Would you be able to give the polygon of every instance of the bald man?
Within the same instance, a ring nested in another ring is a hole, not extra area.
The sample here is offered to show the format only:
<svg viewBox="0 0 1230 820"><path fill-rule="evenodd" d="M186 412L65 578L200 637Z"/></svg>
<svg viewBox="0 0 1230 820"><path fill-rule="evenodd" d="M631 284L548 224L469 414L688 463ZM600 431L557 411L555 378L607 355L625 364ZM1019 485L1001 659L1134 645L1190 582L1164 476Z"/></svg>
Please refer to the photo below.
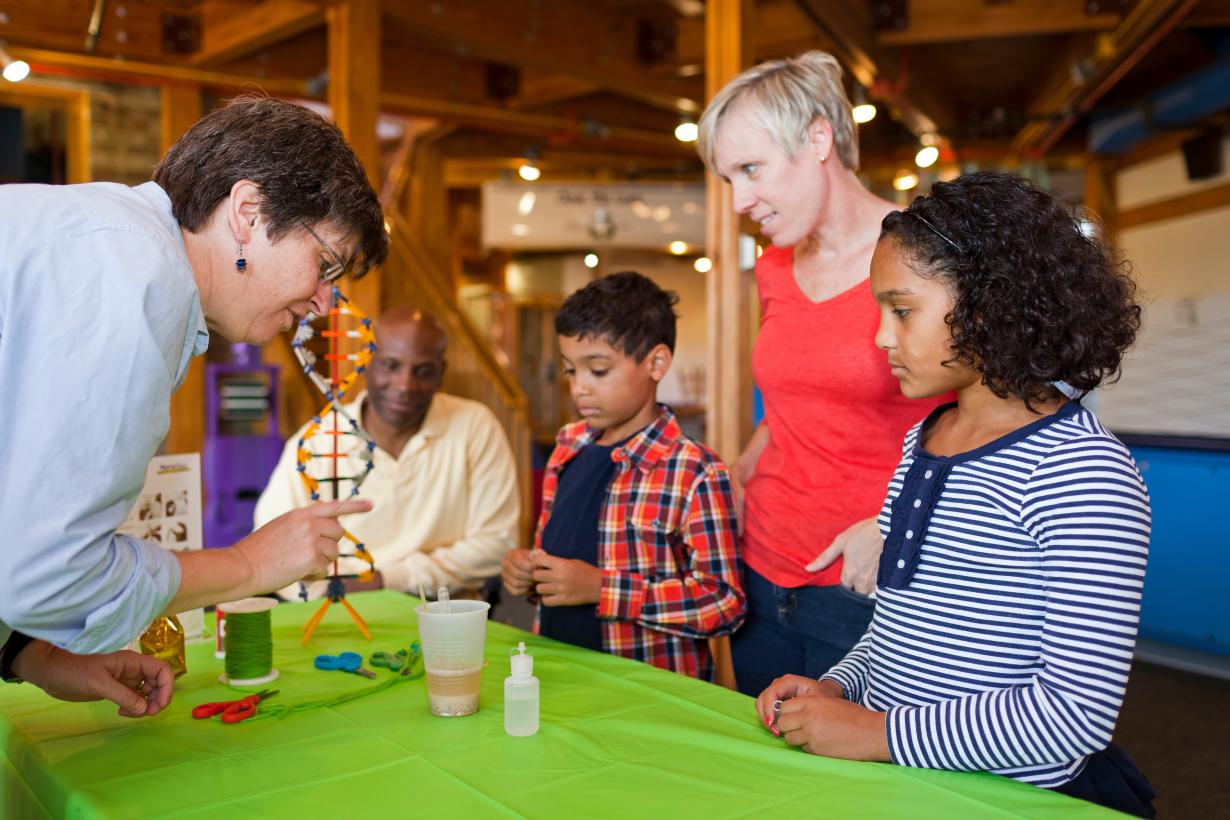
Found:
<svg viewBox="0 0 1230 820"><path fill-rule="evenodd" d="M375 443L374 468L361 487L361 497L373 501L373 512L338 519L372 552L378 570L373 586L412 592L420 583L433 594L439 586L447 586L454 595L481 590L487 579L498 576L503 555L515 545L520 513L514 462L505 433L489 408L477 402L438 392L446 369L447 337L434 316L410 307L391 308L373 325L378 349L366 372L366 390L345 408ZM310 498L297 472L296 449L302 429L290 438L254 513L257 527L290 509L307 505ZM354 475L363 469L363 462L355 456L342 463ZM309 586L309 597L324 595L323 581ZM342 444L357 449L355 437L341 437ZM343 573L361 568L361 561L342 566ZM297 593L297 586L281 592L288 599Z"/></svg>

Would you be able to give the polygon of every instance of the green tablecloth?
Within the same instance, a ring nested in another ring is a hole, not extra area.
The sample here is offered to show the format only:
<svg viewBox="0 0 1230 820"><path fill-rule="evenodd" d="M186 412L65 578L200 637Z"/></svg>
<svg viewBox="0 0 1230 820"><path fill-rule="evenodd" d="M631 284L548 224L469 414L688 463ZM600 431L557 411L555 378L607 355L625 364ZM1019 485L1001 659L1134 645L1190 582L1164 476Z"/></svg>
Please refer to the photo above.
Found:
<svg viewBox="0 0 1230 820"><path fill-rule="evenodd" d="M424 680L409 681L341 707L232 725L191 719L191 706L235 694L216 682L222 663L212 658L212 643L189 647L189 673L178 681L173 703L165 713L148 720L119 719L111 705L58 703L31 686L0 687L0 746L4 751L0 801L3 817L402 817L667 817L712 818L841 816L852 818L1041 818L1117 816L1098 807L992 775L942 772L824 759L794 750L759 727L749 697L638 663L564 645L491 622L488 633L481 711L469 717L440 718L429 715ZM315 605L279 606L274 615L275 664L281 672L275 703L292 703L355 691L374 684L358 676L314 670L311 658L321 651L392 649L415 638L414 600L388 591L351 596L375 634L372 644L362 640L341 607L333 606L307 649L297 639ZM502 728L502 690L509 650L521 639L530 645L541 686L541 730L530 738L507 737Z"/></svg>

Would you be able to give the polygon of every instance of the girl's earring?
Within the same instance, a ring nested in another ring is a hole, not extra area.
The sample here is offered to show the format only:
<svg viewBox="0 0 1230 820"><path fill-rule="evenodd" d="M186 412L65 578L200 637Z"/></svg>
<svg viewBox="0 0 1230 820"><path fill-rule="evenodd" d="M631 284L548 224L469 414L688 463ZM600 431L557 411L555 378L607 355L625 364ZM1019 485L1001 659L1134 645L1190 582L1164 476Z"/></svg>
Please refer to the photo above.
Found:
<svg viewBox="0 0 1230 820"><path fill-rule="evenodd" d="M238 249L238 257L235 263L236 270L242 273L246 271L247 262L244 256L243 244L239 244Z"/></svg>

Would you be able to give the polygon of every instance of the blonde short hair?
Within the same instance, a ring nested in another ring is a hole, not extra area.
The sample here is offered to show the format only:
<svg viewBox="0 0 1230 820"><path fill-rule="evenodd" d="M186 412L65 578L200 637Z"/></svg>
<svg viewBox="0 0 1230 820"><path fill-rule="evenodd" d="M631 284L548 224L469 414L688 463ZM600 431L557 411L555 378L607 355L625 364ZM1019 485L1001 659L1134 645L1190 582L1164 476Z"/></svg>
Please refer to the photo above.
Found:
<svg viewBox="0 0 1230 820"><path fill-rule="evenodd" d="M766 61L742 73L715 95L706 108L699 122L697 150L708 168L714 171L716 134L723 118L734 109L744 106L754 121L763 127L788 156L793 157L803 145L808 127L817 116L830 123L837 154L847 169L857 170L859 166L858 140L850 104L841 81L842 68L830 53L812 50L791 58Z"/></svg>

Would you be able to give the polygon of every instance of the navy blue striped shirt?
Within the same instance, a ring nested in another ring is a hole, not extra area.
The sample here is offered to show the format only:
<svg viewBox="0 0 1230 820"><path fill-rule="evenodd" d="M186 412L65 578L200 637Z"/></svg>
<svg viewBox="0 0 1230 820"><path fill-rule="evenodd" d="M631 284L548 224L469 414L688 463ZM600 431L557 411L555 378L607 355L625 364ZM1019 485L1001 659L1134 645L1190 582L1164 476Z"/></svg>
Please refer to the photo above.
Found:
<svg viewBox="0 0 1230 820"><path fill-rule="evenodd" d="M948 457L932 456L919 445L920 429L953 405L942 407L910 431L878 522L885 541L874 619L866 634L844 659L824 676L842 685L848 699L887 714L887 739L893 761L901 765L954 770L987 770L1044 787L1060 786L1081 773L1087 756L1109 744L1122 701L1136 636L1152 518L1146 488L1127 449L1086 409L1072 401L1055 413L969 453Z"/></svg>

